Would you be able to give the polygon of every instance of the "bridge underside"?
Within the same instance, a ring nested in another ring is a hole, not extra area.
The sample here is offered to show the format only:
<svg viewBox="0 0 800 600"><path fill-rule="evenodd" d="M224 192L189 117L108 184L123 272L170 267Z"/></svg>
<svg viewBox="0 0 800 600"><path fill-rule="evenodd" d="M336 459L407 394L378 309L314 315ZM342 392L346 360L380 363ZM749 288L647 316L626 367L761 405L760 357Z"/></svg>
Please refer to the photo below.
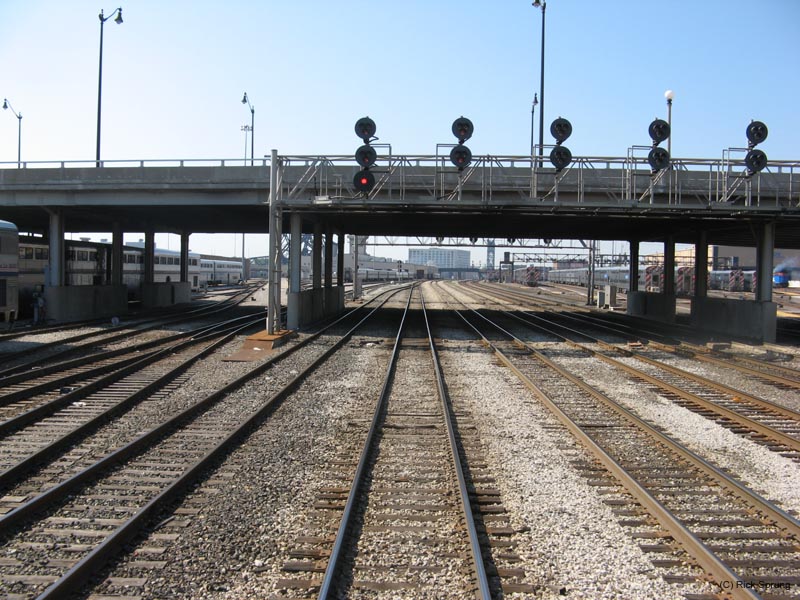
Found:
<svg viewBox="0 0 800 600"><path fill-rule="evenodd" d="M454 207L420 206L393 208L386 207L316 206L284 207L283 228L288 232L290 211L297 211L303 215L303 233L313 232L314 223L322 223L336 230L358 235L529 238L660 241L672 236L676 243L695 243L699 231L706 231L710 245L756 246L759 226L766 222L775 222L775 247L800 250L800 219L781 219L770 213L760 214L750 211L746 214L723 215L714 212L685 214L674 210L661 210L657 207L624 211L596 207L576 210L541 206L464 211ZM193 206L154 204L145 206L103 206L101 210L91 206L2 206L2 218L14 222L21 231L44 232L48 231L49 211L61 207L68 232L110 232L114 222L120 223L124 231L141 232L155 227L157 232L268 233L268 207L264 205Z"/></svg>

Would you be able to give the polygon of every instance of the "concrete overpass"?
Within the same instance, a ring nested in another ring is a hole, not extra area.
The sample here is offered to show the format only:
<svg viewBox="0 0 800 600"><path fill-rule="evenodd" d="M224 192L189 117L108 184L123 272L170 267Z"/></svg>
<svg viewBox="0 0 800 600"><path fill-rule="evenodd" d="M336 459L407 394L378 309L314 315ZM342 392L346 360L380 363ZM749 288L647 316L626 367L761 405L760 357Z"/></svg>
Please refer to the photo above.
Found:
<svg viewBox="0 0 800 600"><path fill-rule="evenodd" d="M800 161L772 161L764 172L747 178L744 165L729 152L724 159L675 159L669 169L652 176L645 157L578 157L560 174L548 166L537 168L529 156L480 156L460 174L444 156L380 156L374 169L377 184L368 197L354 193L352 177L359 168L351 156L277 156L246 167L239 161L105 161L99 169L92 163L26 163L18 170L15 162L0 169L0 218L16 222L21 230L57 233L65 231L122 231L171 232L187 237L192 232L276 233L291 230L293 238L310 232L320 239L315 248L334 235L397 235L627 240L636 248L640 242L663 241L667 249L678 243L699 244L699 255L707 244L748 245L762 248L759 270L763 279L757 304L770 303L771 248L800 248ZM640 311L659 318L668 318L671 303L645 299ZM311 317L303 312L301 322Z"/></svg>

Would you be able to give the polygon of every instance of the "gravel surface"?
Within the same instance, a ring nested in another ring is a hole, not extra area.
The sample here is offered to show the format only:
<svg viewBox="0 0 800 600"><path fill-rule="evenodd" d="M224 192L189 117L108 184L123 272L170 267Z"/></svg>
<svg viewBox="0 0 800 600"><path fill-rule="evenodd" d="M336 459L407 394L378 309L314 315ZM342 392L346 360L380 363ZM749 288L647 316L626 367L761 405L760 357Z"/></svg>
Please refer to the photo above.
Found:
<svg viewBox="0 0 800 600"><path fill-rule="evenodd" d="M511 374L498 369L485 351L452 348L441 354L451 394L457 394L469 406L487 448L487 456L493 464L506 506L519 524L528 527L525 569L540 587L540 598L558 598L563 587L568 598L621 599L666 599L683 597L678 588L659 579L660 571L655 568L594 489L588 485L570 462L579 458L588 458L552 417Z"/></svg>
<svg viewBox="0 0 800 600"><path fill-rule="evenodd" d="M375 340L358 338L344 355L335 355L319 369L313 383L303 385L295 396L279 408L267 422L182 504L184 511L196 511L184 527L158 530L140 545L114 576L147 577L147 583L137 592L148 598L264 598L280 590L280 580L289 576L282 568L301 535L318 535L319 531L307 530L316 495L322 486L343 485L335 470L330 469L329 458L341 452L339 438L356 421L371 413L382 382L383 371L376 365L388 359L388 350ZM166 548L160 556L169 560L157 570L143 569L135 564L152 554L153 548ZM158 537L164 533L178 534L174 539ZM120 591L111 585L110 591Z"/></svg>
<svg viewBox="0 0 800 600"><path fill-rule="evenodd" d="M582 359L555 359L561 364L572 370L588 383L596 387L634 412L647 421L663 428L665 432L717 466L727 470L747 485L786 510L793 510L800 515L800 464L771 451L764 446L743 438L713 421L677 405L645 386L636 384L621 375L619 371L604 363Z"/></svg>

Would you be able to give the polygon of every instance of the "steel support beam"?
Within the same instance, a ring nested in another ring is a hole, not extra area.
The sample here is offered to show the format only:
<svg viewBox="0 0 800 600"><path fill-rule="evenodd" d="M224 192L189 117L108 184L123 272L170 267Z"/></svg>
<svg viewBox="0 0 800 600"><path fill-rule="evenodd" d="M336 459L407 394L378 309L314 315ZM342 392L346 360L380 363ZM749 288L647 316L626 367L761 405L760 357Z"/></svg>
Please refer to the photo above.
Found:
<svg viewBox="0 0 800 600"><path fill-rule="evenodd" d="M280 294L281 258L281 212L278 205L280 192L279 183L279 165L277 149L272 149L271 153L270 174L269 219L268 227L269 231L268 290L267 333L272 335L281 327L279 322L281 298Z"/></svg>

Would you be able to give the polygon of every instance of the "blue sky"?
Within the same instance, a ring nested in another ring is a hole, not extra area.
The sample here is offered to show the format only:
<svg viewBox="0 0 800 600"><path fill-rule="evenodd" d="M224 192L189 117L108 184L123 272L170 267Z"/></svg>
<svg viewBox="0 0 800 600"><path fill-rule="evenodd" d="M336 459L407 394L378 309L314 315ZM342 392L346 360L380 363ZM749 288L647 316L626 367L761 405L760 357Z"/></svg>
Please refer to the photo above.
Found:
<svg viewBox="0 0 800 600"><path fill-rule="evenodd" d="M231 1L137 0L122 4L124 24L105 24L104 49L102 155L103 159L178 158L237 158L244 155L245 141L241 126L250 122L250 111L239 101L246 90L255 108L256 157L276 147L281 154L351 154L358 145L352 124L366 114L376 120L380 141L392 144L395 154L432 154L437 142L451 143L450 123L463 113L476 124L470 146L474 154L525 154L529 152L531 99L539 89L541 11L528 0L472 1ZM674 90L672 151L675 157L719 158L726 147L746 145L744 131L751 118L765 121L771 133L762 147L771 159L799 159L800 98L800 0L673 0L669 2L549 0L546 14L545 123L563 115L574 124L569 146L575 156L625 156L628 146L648 143L647 126L654 117L666 117L664 90ZM77 0L1 0L0 5L0 93L22 115L22 160L93 160L95 148L100 7L109 15L117 6ZM0 111L0 161L17 161L17 121L9 111ZM191 246L198 251L227 253L235 245L229 235L214 251L212 237L194 235ZM261 236L248 236L248 254L263 254Z"/></svg>

